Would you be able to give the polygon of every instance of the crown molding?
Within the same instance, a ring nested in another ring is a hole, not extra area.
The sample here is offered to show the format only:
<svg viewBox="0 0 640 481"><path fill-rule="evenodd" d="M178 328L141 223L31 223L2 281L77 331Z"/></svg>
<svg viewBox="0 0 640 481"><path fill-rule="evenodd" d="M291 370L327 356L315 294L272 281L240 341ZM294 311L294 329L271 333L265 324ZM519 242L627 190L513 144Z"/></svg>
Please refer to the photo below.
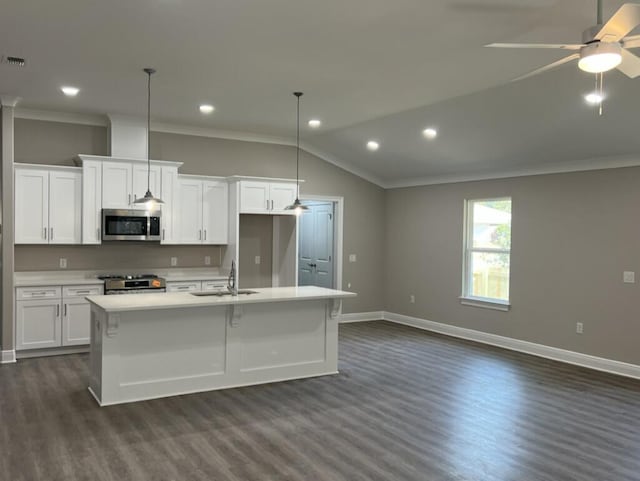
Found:
<svg viewBox="0 0 640 481"><path fill-rule="evenodd" d="M640 166L640 154L636 156L626 156L600 157L552 164L548 163L539 166L528 168L463 175L436 176L417 178L403 179L395 181L385 182L383 186L386 189L393 189L465 182L532 176L601 170Z"/></svg>
<svg viewBox="0 0 640 481"><path fill-rule="evenodd" d="M19 101L20 101L20 97L13 96L7 95L0 95L0 105L3 107L11 107L15 108Z"/></svg>
<svg viewBox="0 0 640 481"><path fill-rule="evenodd" d="M15 112L15 116L16 118L54 122L68 123L84 125L100 126L107 127L109 123L107 115L100 115L52 111L18 108Z"/></svg>

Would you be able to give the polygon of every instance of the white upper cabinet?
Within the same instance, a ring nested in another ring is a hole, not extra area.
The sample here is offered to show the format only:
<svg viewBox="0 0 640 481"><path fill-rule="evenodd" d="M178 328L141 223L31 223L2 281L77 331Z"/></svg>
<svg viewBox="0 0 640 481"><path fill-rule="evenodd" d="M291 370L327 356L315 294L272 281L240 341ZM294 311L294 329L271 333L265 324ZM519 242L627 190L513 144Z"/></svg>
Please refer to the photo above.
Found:
<svg viewBox="0 0 640 481"><path fill-rule="evenodd" d="M102 208L109 209L126 209L135 208L134 200L144 196L147 190L148 181L152 193L156 196L160 196L161 188L161 167L153 164L150 169L150 175L147 174L148 170L147 163L143 162L102 162L102 169L103 186L102 203Z"/></svg>
<svg viewBox="0 0 640 481"><path fill-rule="evenodd" d="M178 187L179 204L178 215L174 219L178 226L179 244L228 244L228 185L225 181L204 180L200 178L187 176L179 176Z"/></svg>
<svg viewBox="0 0 640 481"><path fill-rule="evenodd" d="M228 183L219 181L203 181L203 201L202 205L203 227L203 244L228 244Z"/></svg>
<svg viewBox="0 0 640 481"><path fill-rule="evenodd" d="M80 244L82 239L81 222L82 176L80 172L52 171L49 176L49 244Z"/></svg>
<svg viewBox="0 0 640 481"><path fill-rule="evenodd" d="M294 202L296 195L296 184L292 183L283 183L263 181L240 181L240 213L271 214L293 214L293 212L285 210L286 206L290 205Z"/></svg>
<svg viewBox="0 0 640 481"><path fill-rule="evenodd" d="M15 166L15 244L80 244L82 239L81 222L82 175L79 169L73 168L55 168L43 169L33 166Z"/></svg>
<svg viewBox="0 0 640 481"><path fill-rule="evenodd" d="M161 234L161 244L179 244L179 239L177 227L178 205L178 198L179 192L177 167L161 167L161 187L159 194L155 194L156 190L151 190L155 195L160 195L164 203L161 207L162 211L161 225L162 229Z"/></svg>
<svg viewBox="0 0 640 481"><path fill-rule="evenodd" d="M102 163L98 161L85 161L82 165L83 172L82 191L82 244L101 244L101 219L102 197Z"/></svg>

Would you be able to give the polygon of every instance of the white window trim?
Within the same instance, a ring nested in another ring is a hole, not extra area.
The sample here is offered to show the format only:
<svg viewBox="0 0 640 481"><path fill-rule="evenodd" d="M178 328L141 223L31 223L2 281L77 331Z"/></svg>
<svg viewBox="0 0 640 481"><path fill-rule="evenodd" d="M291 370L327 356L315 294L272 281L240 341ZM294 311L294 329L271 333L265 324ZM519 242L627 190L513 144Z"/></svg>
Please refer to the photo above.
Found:
<svg viewBox="0 0 640 481"><path fill-rule="evenodd" d="M462 293L459 298L462 305L505 311L510 310L510 299L506 300L472 296L467 294L470 286L472 285L471 272L467 267L471 264L470 257L474 252L481 252L502 254L508 254L511 260L511 250L492 248L481 248L467 247L473 244L473 227L471 224L473 216L469 213L469 204L477 202L507 200L512 201L512 197L508 196L496 197L473 199L466 199L464 203L464 222L463 263L462 288Z"/></svg>

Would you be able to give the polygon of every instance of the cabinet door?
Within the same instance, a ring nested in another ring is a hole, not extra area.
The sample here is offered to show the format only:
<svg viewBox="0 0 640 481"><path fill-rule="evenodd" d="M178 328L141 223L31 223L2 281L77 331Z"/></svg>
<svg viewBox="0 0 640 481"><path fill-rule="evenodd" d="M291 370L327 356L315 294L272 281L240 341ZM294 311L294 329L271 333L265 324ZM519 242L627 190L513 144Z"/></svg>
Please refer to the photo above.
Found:
<svg viewBox="0 0 640 481"><path fill-rule="evenodd" d="M47 244L49 240L49 174L47 170L23 169L15 167L15 244Z"/></svg>
<svg viewBox="0 0 640 481"><path fill-rule="evenodd" d="M49 299L45 300L38 300L20 301L16 302L16 350L56 347L61 346L61 306L60 299Z"/></svg>
<svg viewBox="0 0 640 481"><path fill-rule="evenodd" d="M49 178L49 244L80 244L82 239L81 223L82 201L82 176L81 172L51 171Z"/></svg>
<svg viewBox="0 0 640 481"><path fill-rule="evenodd" d="M101 219L102 197L102 164L99 162L83 161L82 188L82 244L101 244Z"/></svg>
<svg viewBox="0 0 640 481"><path fill-rule="evenodd" d="M62 346L68 346L89 344L90 340L90 306L89 302L81 298L64 299L62 305Z"/></svg>
<svg viewBox="0 0 640 481"><path fill-rule="evenodd" d="M201 244L203 236L202 227L202 181L198 180L183 179L179 179L179 198L178 202L179 206L179 213L177 218L180 242L182 244Z"/></svg>
<svg viewBox="0 0 640 481"><path fill-rule="evenodd" d="M226 182L204 181L203 184L203 244L228 244L228 185Z"/></svg>
<svg viewBox="0 0 640 481"><path fill-rule="evenodd" d="M178 215L178 204L177 200L178 194L178 175L176 167L163 167L161 174L161 197L164 202L161 206L162 213L161 224L161 244L175 244L179 243L179 238L177 230L176 216Z"/></svg>
<svg viewBox="0 0 640 481"><path fill-rule="evenodd" d="M129 209L132 201L132 175L133 169L131 164L116 162L103 162L102 169L102 175L103 181L102 186L102 207L108 209Z"/></svg>
<svg viewBox="0 0 640 481"><path fill-rule="evenodd" d="M202 289L202 285L201 281L168 281L166 284L166 288L167 292L200 292Z"/></svg>
<svg viewBox="0 0 640 481"><path fill-rule="evenodd" d="M148 179L148 171L146 163L137 163L132 166L133 171L132 194L132 202L139 198L144 197L149 185L151 191L154 196L162 198L161 191L161 167L157 166L151 166Z"/></svg>
<svg viewBox="0 0 640 481"><path fill-rule="evenodd" d="M285 210L285 208L293 203L296 197L297 188L295 184L281 183L271 183L269 193L271 201L271 213L295 215L295 212L290 210Z"/></svg>
<svg viewBox="0 0 640 481"><path fill-rule="evenodd" d="M269 183L265 182L241 181L240 184L240 213L267 213L270 209L269 187Z"/></svg>

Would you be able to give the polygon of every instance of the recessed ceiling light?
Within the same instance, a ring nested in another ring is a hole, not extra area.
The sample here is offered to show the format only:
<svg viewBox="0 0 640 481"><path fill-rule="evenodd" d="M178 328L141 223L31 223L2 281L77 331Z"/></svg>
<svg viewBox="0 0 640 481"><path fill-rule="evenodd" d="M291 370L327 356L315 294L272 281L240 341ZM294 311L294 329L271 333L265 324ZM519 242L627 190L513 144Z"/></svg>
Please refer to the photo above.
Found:
<svg viewBox="0 0 640 481"><path fill-rule="evenodd" d="M199 108L200 112L204 114L208 114L212 113L215 109L216 108L212 105L208 104L203 104L199 106Z"/></svg>
<svg viewBox="0 0 640 481"><path fill-rule="evenodd" d="M309 127L314 128L318 128L320 127L322 123L321 120L317 119L312 119L308 121L308 123Z"/></svg>
<svg viewBox="0 0 640 481"><path fill-rule="evenodd" d="M62 88L61 86L61 91L67 96L71 97L75 97L79 92L79 88L70 86L63 86Z"/></svg>
<svg viewBox="0 0 640 481"><path fill-rule="evenodd" d="M376 141L370 140L372 141L368 141L366 145L367 149L371 151L377 151L379 148L380 144Z"/></svg>
<svg viewBox="0 0 640 481"><path fill-rule="evenodd" d="M435 139L437 136L437 131L435 128L431 128L431 127L423 130L423 136L428 139Z"/></svg>
<svg viewBox="0 0 640 481"><path fill-rule="evenodd" d="M592 92L584 96L586 102L590 104L595 105L600 104L604 99L603 95L600 94L596 92Z"/></svg>

